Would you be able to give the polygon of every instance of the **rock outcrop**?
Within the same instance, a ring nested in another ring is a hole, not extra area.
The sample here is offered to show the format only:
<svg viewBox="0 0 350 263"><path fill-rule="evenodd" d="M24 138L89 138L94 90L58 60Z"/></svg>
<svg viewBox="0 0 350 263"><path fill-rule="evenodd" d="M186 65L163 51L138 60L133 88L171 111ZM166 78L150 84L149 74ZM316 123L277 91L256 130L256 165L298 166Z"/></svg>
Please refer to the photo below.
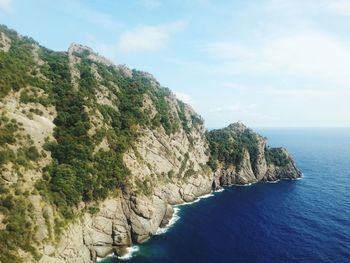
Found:
<svg viewBox="0 0 350 263"><path fill-rule="evenodd" d="M266 139L245 126L239 122L231 125L224 129L211 131L211 133L224 137L227 142L231 145L236 145L232 149L241 148L241 153L234 152L236 159L228 161L226 157L218 161L218 168L216 171L214 176L215 180L214 185L219 186L237 184L246 184L255 183L261 181L275 181L285 179L296 179L301 177L301 173L297 168L292 157L285 148L268 148ZM219 145L216 150L221 152L225 150L226 145ZM216 143L216 139L213 135L212 143ZM232 154L232 152L226 152L228 156ZM237 155L239 160L237 162Z"/></svg>
<svg viewBox="0 0 350 263"><path fill-rule="evenodd" d="M141 243L156 235L159 228L166 226L173 214L173 205L194 201L199 197L223 186L284 179L294 179L302 176L291 157L285 149L267 147L266 139L255 133L239 122L224 129L207 132L202 119L190 106L178 100L172 92L162 87L151 74L128 69L125 65L117 65L93 52L90 48L73 43L67 52L56 52L45 49L33 40L18 35L4 26L0 26L0 50L6 59L0 73L5 76L0 82L0 152L0 250L0 262L17 262L22 257L27 262L56 263L89 263L113 253L123 255L132 244ZM24 67L11 67L15 63L21 62ZM11 52L13 47L21 52ZM15 240L1 240L10 237Z"/></svg>

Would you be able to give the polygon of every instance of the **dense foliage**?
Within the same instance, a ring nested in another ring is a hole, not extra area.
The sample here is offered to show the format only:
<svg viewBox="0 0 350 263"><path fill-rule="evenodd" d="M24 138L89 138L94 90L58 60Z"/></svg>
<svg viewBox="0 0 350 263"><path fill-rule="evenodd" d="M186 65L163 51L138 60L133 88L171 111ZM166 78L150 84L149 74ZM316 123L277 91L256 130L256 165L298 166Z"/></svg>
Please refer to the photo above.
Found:
<svg viewBox="0 0 350 263"><path fill-rule="evenodd" d="M11 49L7 52L0 52L0 98L2 98L8 94L12 90L17 91L21 88L27 85L35 84L36 78L31 70L31 66L33 65L33 59L31 53L31 47L35 42L35 41L27 37L18 38L16 32L8 29L6 26L0 25L0 31L5 33L10 38L11 42Z"/></svg>
<svg viewBox="0 0 350 263"><path fill-rule="evenodd" d="M124 110L128 106L123 103L125 98L120 96L120 108L125 114L121 114L110 107L96 105L95 94L97 83L90 70L91 61L81 54L81 62L79 66L80 76L79 89L72 88L68 65L68 58L60 53L44 50L43 60L49 61L49 67L45 71L45 75L51 80L52 86L53 101L57 111L57 116L54 122L56 126L53 134L57 142L46 143L47 149L51 151L54 162L46 170L45 180L38 183L38 189L50 198L60 210L65 219L70 219L74 217L74 207L82 201L87 202L107 197L108 193L117 187L121 187L128 172L122 161L122 153L128 148L125 144L133 134L132 126L136 121L134 116L130 112L138 105L134 102L128 102L134 106ZM106 122L110 123L115 130L108 131L108 137L111 142L112 148L109 152L101 150L94 154L94 148L100 140L99 135L105 135L100 133L95 136L90 136L91 122L86 108L96 106L101 112Z"/></svg>
<svg viewBox="0 0 350 263"><path fill-rule="evenodd" d="M88 53L84 52L74 54L80 58L79 68L80 76L77 90L73 87L69 69L68 59L65 54L42 49L41 59L49 62L42 67L42 73L50 80L48 92L51 96L51 100L57 111L57 116L54 122L56 126L54 132L55 142L46 143L46 149L50 150L53 158L53 163L45 169L45 178L37 184L38 189L58 207L64 218L69 219L73 218L75 208L81 201L88 202L106 198L110 192L123 187L128 181L129 172L123 161L123 153L130 148L138 137L140 128L145 125L162 125L168 134L176 130L176 123L172 118L166 97L170 95L170 91L164 88L154 89L149 80L141 72L133 71L133 77L128 77L123 74L115 67L96 62L96 71L103 83L98 83L91 69L92 62L88 57ZM146 91L154 100L158 115L151 120L143 109L144 95ZM96 103L96 93L99 89L100 84L111 92L110 98L115 106ZM92 136L89 131L93 128L89 110L93 112L97 110L103 116L103 128L99 130ZM93 151L103 138L107 138L109 149ZM159 123L156 123L155 119L159 119Z"/></svg>
<svg viewBox="0 0 350 263"><path fill-rule="evenodd" d="M59 232L69 220L73 219L80 203L85 202L90 213L98 212L95 201L101 200L127 185L130 173L123 161L123 154L133 146L144 127L162 129L169 135L174 134L182 127L186 133L190 133L189 120L194 126L202 124L202 119L196 115L186 116L184 103L178 102L178 106L169 104L172 95L169 89L160 87L158 83L154 84L154 80L144 73L134 70L129 74L125 74L121 69L91 60L88 51L75 53L79 61L75 66L79 75L78 79L72 79L68 56L67 52L55 52L40 46L30 38L18 36L16 32L0 25L0 32L4 32L11 41L10 49L6 52L0 51L0 100L4 99L12 91L26 107L21 112L33 121L33 115L44 115L44 111L50 107L57 115L54 120L54 140L47 139L43 150L39 152L28 134L21 133L23 124L4 116L0 116L0 169L10 164L21 180L23 169L41 170L42 158L51 152L52 162L43 169L43 177L36 182L36 191L21 193L15 186L11 188L4 184L0 184L0 216L4 216L2 222L6 227L0 230L0 262L21 262L15 251L20 248L31 253L37 260L40 256L35 249L35 229L31 203L27 196L40 192L45 201L53 205L55 213L54 237L49 226L49 239L59 236ZM152 182L136 181L141 194L150 194ZM109 104L98 103L98 94L102 88L108 91ZM181 173L186 177L195 175L194 169L185 170L188 157L184 159ZM144 107L145 98L149 98L156 113L151 115L151 110ZM46 224L50 224L47 214L43 214ZM98 147L103 141L108 147Z"/></svg>
<svg viewBox="0 0 350 263"><path fill-rule="evenodd" d="M15 196L5 190L0 183L0 212L7 217L3 223L7 224L5 230L0 231L0 262L13 263L23 262L16 255L15 251L19 248L31 252L34 257L38 260L40 257L34 247L34 242L33 233L34 227L31 221L29 211L32 207L28 199L24 196Z"/></svg>
<svg viewBox="0 0 350 263"><path fill-rule="evenodd" d="M217 169L219 162L226 166L232 165L239 166L241 163L244 156L244 149L249 152L251 164L254 165L256 162L259 154L257 134L249 129L245 129L242 131L235 131L229 127L224 129L210 131L207 135L210 151L210 158L208 164L214 171ZM282 148L271 148L267 147L265 150L265 159L268 164L273 164L277 166L286 166L290 161Z"/></svg>
<svg viewBox="0 0 350 263"><path fill-rule="evenodd" d="M283 151L281 148L268 148L266 149L265 150L265 155L267 163L271 163L276 165L279 166L286 166L289 162L289 160L287 156Z"/></svg>
<svg viewBox="0 0 350 263"><path fill-rule="evenodd" d="M23 262L15 255L18 248L31 252L34 257L38 260L39 256L33 245L35 242L33 237L34 229L30 215L31 204L27 198L28 193L22 193L18 188L13 194L7 187L2 179L0 182L0 213L3 217L2 224L7 226L0 230L0 262ZM21 128L21 124L14 119L10 119L3 115L0 118L0 173L7 173L7 177L13 177L15 172L20 177L20 168L28 168L31 164L39 159L40 155L37 149L34 145L24 145L21 137L18 133ZM11 162L13 166L13 172L8 171L4 166ZM21 146L15 152L11 147L18 142Z"/></svg>
<svg viewBox="0 0 350 263"><path fill-rule="evenodd" d="M236 166L240 164L244 156L244 149L248 150L252 163L255 163L258 155L258 142L256 136L252 131L248 129L243 132L234 132L228 128L224 129L216 130L209 131L208 136L209 146L211 153L208 165L215 171L217 169L218 161L226 165L234 165Z"/></svg>

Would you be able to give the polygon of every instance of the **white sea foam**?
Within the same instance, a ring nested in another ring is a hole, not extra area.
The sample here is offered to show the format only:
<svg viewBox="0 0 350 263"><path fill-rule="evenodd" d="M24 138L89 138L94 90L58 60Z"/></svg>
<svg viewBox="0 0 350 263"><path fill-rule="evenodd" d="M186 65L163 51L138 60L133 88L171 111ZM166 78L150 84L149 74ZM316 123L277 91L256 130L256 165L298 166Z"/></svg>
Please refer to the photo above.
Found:
<svg viewBox="0 0 350 263"><path fill-rule="evenodd" d="M304 175L305 176L303 172L300 177L292 179L293 180L299 180L303 179Z"/></svg>
<svg viewBox="0 0 350 263"><path fill-rule="evenodd" d="M131 246L133 247L128 247L127 249L128 253L120 257L116 257L121 260L126 260L130 259L133 255L135 253L139 250L139 247L137 246Z"/></svg>
<svg viewBox="0 0 350 263"><path fill-rule="evenodd" d="M211 193L201 196L197 199L200 199L198 200L208 198L214 196L214 194L212 193Z"/></svg>
<svg viewBox="0 0 350 263"><path fill-rule="evenodd" d="M164 234L166 232L177 222L180 218L178 214L180 210L180 208L176 207L174 207L174 212L171 219L170 219L168 223L165 227L161 228L158 228L157 233L156 231L156 235Z"/></svg>
<svg viewBox="0 0 350 263"><path fill-rule="evenodd" d="M245 184L233 184L234 186L238 186L243 187L250 186L254 183L247 183Z"/></svg>
<svg viewBox="0 0 350 263"><path fill-rule="evenodd" d="M222 188L220 188L214 191L215 192L222 192L226 189Z"/></svg>
<svg viewBox="0 0 350 263"><path fill-rule="evenodd" d="M211 193L209 193L205 195L199 197L193 201L189 202L187 202L177 205L178 206L185 206L193 204L198 202L202 199L208 198L215 195L213 193L212 191Z"/></svg>
<svg viewBox="0 0 350 263"><path fill-rule="evenodd" d="M182 203L176 206L185 206L190 205L196 203L200 201L200 198L195 199L194 201Z"/></svg>
<svg viewBox="0 0 350 263"><path fill-rule="evenodd" d="M97 257L96 260L96 262L99 262L105 259L105 258L109 258L114 256L114 253L112 253L110 254L104 258Z"/></svg>
<svg viewBox="0 0 350 263"><path fill-rule="evenodd" d="M198 198L191 202L186 202L175 206L173 215L169 222L165 227L159 228L158 229L156 233L156 235L158 235L166 233L180 218L180 217L178 214L180 210L180 208L179 207L192 204L198 202L202 199L208 198L215 195L211 192ZM220 189L217 191L223 191L223 187L222 190Z"/></svg>
<svg viewBox="0 0 350 263"><path fill-rule="evenodd" d="M267 183L275 184L276 183L280 181L280 179L273 181L267 181Z"/></svg>

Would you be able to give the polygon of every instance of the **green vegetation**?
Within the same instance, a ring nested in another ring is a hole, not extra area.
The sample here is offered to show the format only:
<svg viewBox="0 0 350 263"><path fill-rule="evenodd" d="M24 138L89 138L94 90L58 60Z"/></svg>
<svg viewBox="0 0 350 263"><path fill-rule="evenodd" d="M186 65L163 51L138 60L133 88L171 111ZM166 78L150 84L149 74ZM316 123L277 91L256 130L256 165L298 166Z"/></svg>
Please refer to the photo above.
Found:
<svg viewBox="0 0 350 263"><path fill-rule="evenodd" d="M141 180L137 178L135 181L137 189L136 188L136 193L146 195L146 196L150 196L152 193L153 188L152 187L151 181L148 179Z"/></svg>
<svg viewBox="0 0 350 263"><path fill-rule="evenodd" d="M88 52L79 52L80 62L77 66L81 78L77 79L77 86L73 88L67 52L55 52L39 46L35 41L26 37L18 37L17 33L8 29L4 26L0 26L0 31L5 33L11 40L11 49L7 52L0 52L0 100L12 91L18 93L21 103L27 104L31 103L43 105L27 105L28 110L21 110L28 118L33 119L35 115L43 115L43 107L53 106L57 113L54 123L54 141L45 141L44 150L51 152L52 162L43 169L43 177L35 183L36 189L43 196L45 201L55 206L55 221L51 228L49 214L43 213L45 223L49 230L49 239L58 238L60 233L70 220L75 220L80 202L86 202L89 213L94 214L99 211L95 204L129 184L129 171L123 161L123 154L133 146L143 128L163 127L167 135L175 133L182 126L186 133L190 132L185 113L185 105L181 102L178 111L180 123L172 111L169 99L172 95L169 89L154 85L152 80L142 72L134 70L129 78L117 67L91 61L88 57ZM0 213L5 216L4 223L7 227L0 231L0 262L22 262L17 256L16 250L20 248L31 253L37 260L40 256L35 249L35 228L33 224L35 220L30 212L32 208L28 197L30 192L17 188L14 182L13 187L0 183ZM10 163L9 167L17 172L19 180L23 182L22 172L26 169L37 169L41 158L47 156L45 151L38 151L30 137L23 135L23 125L2 115L0 119L0 169L11 169L4 166ZM97 104L96 93L102 84L108 90L113 106ZM152 182L148 179L134 181L140 194L149 195L152 191ZM152 119L149 112L143 108L146 93L151 100L157 112ZM190 177L196 173L191 169L185 170L189 158L187 154L182 163L180 176ZM97 81L91 70L93 62L96 66L97 72L102 78ZM202 124L202 120L196 116L190 116L194 126ZM96 148L106 138L109 147L100 150ZM174 172L169 172L168 177L175 176ZM33 57L34 51L37 52L38 58ZM44 63L36 63L37 58Z"/></svg>
<svg viewBox="0 0 350 263"><path fill-rule="evenodd" d="M164 88L156 92L152 92L152 96L154 104L156 108L157 112L156 116L153 118L152 123L155 127L162 125L165 130L166 134L169 135L175 133L178 129L178 124L175 120L173 115L170 113L170 109L169 104L166 99L166 97L170 95L170 91L169 90Z"/></svg>
<svg viewBox="0 0 350 263"><path fill-rule="evenodd" d="M94 86L89 87L90 81L82 81L80 91L75 91L71 86L69 69L67 56L62 53L54 52L44 49L43 48L42 59L48 62L43 69L43 73L51 82L51 88L54 102L57 112L57 116L54 122L56 126L54 133L57 143L47 143L45 148L51 151L54 160L52 164L45 169L46 175L43 182L38 182L38 189L46 196L50 198L59 209L61 213L66 219L73 219L73 206L78 204L81 201L91 201L94 192L91 173L93 168L91 164L92 157L93 143L91 137L87 134L90 127L89 117L85 110L87 102L87 98L93 91ZM87 75L87 69L82 67L82 74Z"/></svg>
<svg viewBox="0 0 350 263"><path fill-rule="evenodd" d="M226 165L239 165L244 157L244 149L248 150L252 163L256 163L255 162L258 156L258 142L256 136L252 131L248 129L242 132L237 133L233 132L226 128L227 129L213 130L208 133L208 138L211 154L208 164L214 171L217 169L218 162L221 162Z"/></svg>
<svg viewBox="0 0 350 263"><path fill-rule="evenodd" d="M267 163L271 163L276 165L279 166L286 166L289 162L288 156L283 152L282 148L266 148L265 150L265 154Z"/></svg>
<svg viewBox="0 0 350 263"><path fill-rule="evenodd" d="M52 164L45 169L45 176L43 180L37 183L38 190L58 207L61 214L65 219L74 219L74 208L82 201L87 202L103 199L117 188L121 188L129 182L127 178L130 173L124 164L122 157L125 151L131 147L137 138L141 126L150 124L150 120L142 110L144 94L152 89L149 80L135 70L133 79L126 77L114 67L109 67L103 64L98 64L97 70L103 80L102 84L110 90L118 99L114 102L118 109L107 105L101 105L96 102L95 92L98 88L98 84L91 72L91 61L87 58L88 54L84 52L77 54L81 59L79 66L80 75L79 90L74 90L71 84L68 66L68 58L62 54L43 49L42 59L49 62L41 71L51 82L47 85L51 87L48 91L53 96L52 101L57 111L57 116L54 122L56 126L54 132L55 142L47 143L45 148L50 151L54 160ZM87 108L97 109L101 113L103 120L110 128L106 130L98 130L94 136L89 135L89 131L92 127ZM94 152L96 145L101 141L105 135L111 150ZM169 95L166 89L151 91L152 96L159 96L165 103L165 96ZM161 122L165 127L170 118L164 118ZM147 190L141 192L147 195Z"/></svg>
<svg viewBox="0 0 350 263"><path fill-rule="evenodd" d="M10 122L8 118L6 116L2 115L0 119L0 145L10 144L14 144L16 141L15 133L18 131L19 127L19 125L15 122Z"/></svg>
<svg viewBox="0 0 350 263"><path fill-rule="evenodd" d="M89 213L93 215L98 213L100 210L99 208L95 206L92 206L88 208Z"/></svg>
<svg viewBox="0 0 350 263"><path fill-rule="evenodd" d="M208 164L214 171L216 170L219 162L227 166L232 164L236 166L240 164L243 158L244 150L247 149L250 155L250 160L252 164L256 163L258 156L258 144L257 135L253 132L251 130L247 129L242 132L232 131L229 127L224 129L210 131L207 135L209 143L211 155ZM284 152L282 148L265 148L265 157L268 164L274 164L278 166L285 166L290 162L287 155Z"/></svg>
<svg viewBox="0 0 350 263"><path fill-rule="evenodd" d="M196 175L196 171L195 171L191 168L187 170L184 175L185 178L188 178Z"/></svg>
<svg viewBox="0 0 350 263"><path fill-rule="evenodd" d="M8 162L12 160L15 160L15 156L16 156L13 150L6 148L8 149L2 150L0 150L0 167Z"/></svg>
<svg viewBox="0 0 350 263"><path fill-rule="evenodd" d="M25 86L28 85L36 86L37 78L31 74L33 60L31 52L33 44L36 44L36 42L30 38L24 37L19 38L16 32L7 28L6 26L0 25L0 31L5 33L10 38L11 42L11 46L8 52L0 52L0 99L6 96L11 90L16 91Z"/></svg>
<svg viewBox="0 0 350 263"><path fill-rule="evenodd" d="M20 142L23 146L24 142L22 140L18 140L22 137L18 134L21 125L15 119L11 119L11 120L4 115L0 116L0 169L9 162L13 162L15 169L16 167L18 171L19 166L27 168L30 166L30 160L35 162L39 159L40 155L38 151L34 145L20 147L15 151L8 146L13 145ZM32 143L31 139L27 137L29 144L33 144Z"/></svg>
<svg viewBox="0 0 350 263"><path fill-rule="evenodd" d="M186 133L189 133L190 130L188 125L188 121L185 114L185 105L182 101L178 100L178 102L180 110L178 112L179 117L181 121L182 126Z"/></svg>
<svg viewBox="0 0 350 263"><path fill-rule="evenodd" d="M181 178L183 173L184 173L185 169L186 169L187 163L189 159L189 155L190 154L186 153L183 160L182 160L181 164L177 177Z"/></svg>
<svg viewBox="0 0 350 263"><path fill-rule="evenodd" d="M1 179L0 184L0 214L4 216L2 223L6 227L0 231L0 262L22 262L17 255L17 249L20 248L31 253L35 259L39 259L40 256L34 247L35 241L33 236L34 230L31 217L31 203L21 191L20 189L16 188L14 190L15 195L13 195L8 186ZM35 146L23 146L15 150L9 148L16 143L24 145L23 141L18 134L21 124L14 119L10 119L3 114L0 119L0 172L8 172L4 165L11 162L14 170L13 173L17 173L20 178L20 167L28 168L31 164L31 162L35 162L40 158L40 154ZM29 137L26 142L32 143Z"/></svg>
<svg viewBox="0 0 350 263"><path fill-rule="evenodd" d="M52 104L52 103L51 99L47 96L43 95L40 95L37 89L32 89L29 91L25 89L23 89L20 94L20 102L23 103L27 104L28 103L38 103L46 107Z"/></svg>
<svg viewBox="0 0 350 263"><path fill-rule="evenodd" d="M32 208L29 200L22 196L14 196L9 193L6 194L2 192L0 199L0 213L4 214L6 219L2 222L6 224L6 228L0 231L0 262L6 262L11 263L24 262L15 254L18 248L31 252L34 257L38 260L40 256L34 247L35 241L33 235L34 231L34 227L31 222L30 211Z"/></svg>

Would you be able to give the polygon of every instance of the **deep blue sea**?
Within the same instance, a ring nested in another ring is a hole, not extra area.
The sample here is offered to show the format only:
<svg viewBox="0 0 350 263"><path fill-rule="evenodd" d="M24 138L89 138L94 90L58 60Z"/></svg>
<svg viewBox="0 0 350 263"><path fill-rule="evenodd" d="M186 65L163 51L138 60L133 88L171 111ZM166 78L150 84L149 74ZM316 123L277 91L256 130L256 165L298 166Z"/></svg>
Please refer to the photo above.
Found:
<svg viewBox="0 0 350 263"><path fill-rule="evenodd" d="M304 176L302 180L290 181L283 181L276 183L260 183L250 186L233 186L191 205L180 206L177 215L179 219L166 233L155 236L149 241L139 246L130 259L123 262L157 262L161 263L172 262L176 263L195 262L310 262L330 262L341 263L350 262L350 129L257 129L261 134L268 137L270 145L287 147L294 157ZM122 262L118 259L111 258L103 262Z"/></svg>

